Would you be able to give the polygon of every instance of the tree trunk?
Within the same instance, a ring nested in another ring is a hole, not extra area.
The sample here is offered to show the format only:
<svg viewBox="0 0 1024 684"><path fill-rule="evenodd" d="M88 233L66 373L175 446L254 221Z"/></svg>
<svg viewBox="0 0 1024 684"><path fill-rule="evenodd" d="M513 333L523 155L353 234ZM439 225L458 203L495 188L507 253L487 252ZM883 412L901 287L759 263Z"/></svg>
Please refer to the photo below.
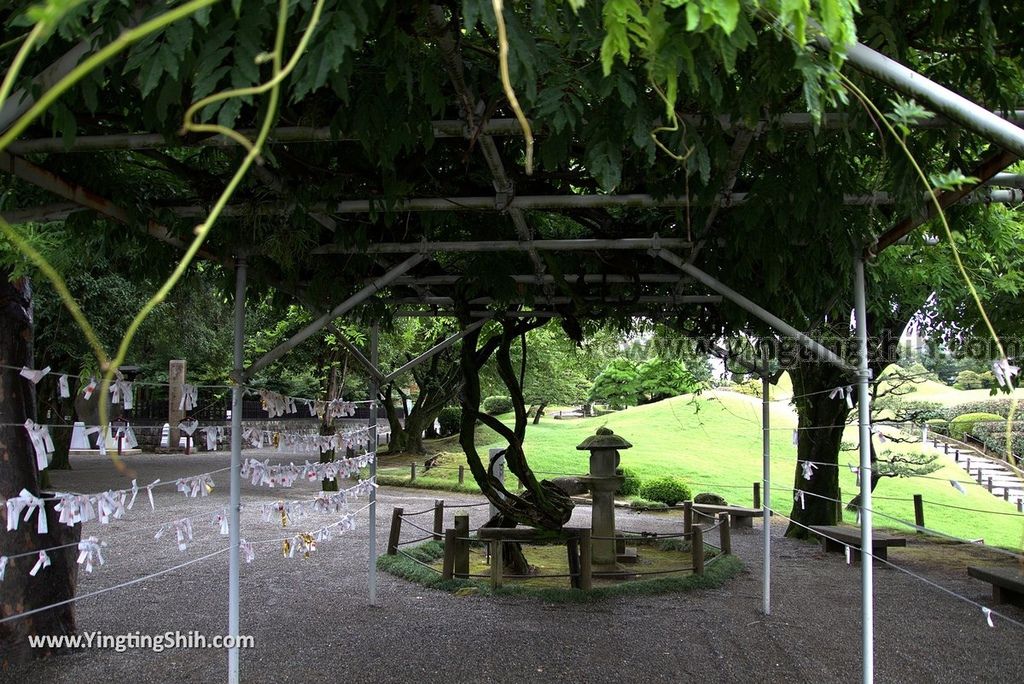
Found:
<svg viewBox="0 0 1024 684"><path fill-rule="evenodd" d="M548 403L547 401L541 401L537 407L533 419L532 424L536 425L540 422L540 418L541 418Z"/></svg>
<svg viewBox="0 0 1024 684"><path fill-rule="evenodd" d="M844 372L830 364L822 362L801 362L791 370L798 417L798 447L794 483L795 497L802 490L804 497L794 499L792 510L789 516L792 520L786 532L786 536L804 538L810 533L802 525L834 525L838 521L836 501L839 497L838 458L846 420L851 410L846 403L845 397L829 398L828 390L848 384ZM804 462L819 464L815 466L810 479L804 477Z"/></svg>
<svg viewBox="0 0 1024 684"><path fill-rule="evenodd" d="M34 386L12 368L0 368L0 498L15 498L23 488L36 496L40 496L34 452L22 423L28 418L36 419ZM72 598L77 577L76 548L70 548L47 552L52 564L33 577L28 574L38 559L34 554L8 560L0 602L0 617L6 617ZM34 367L32 326L31 289L27 278L11 283L8 272L0 273L0 365L17 367ZM45 652L29 649L27 636L71 634L76 630L72 603L0 624L0 672ZM38 535L36 515L19 523L17 530L0 534L0 555L10 556L77 542L81 526L69 527L58 522L59 515L53 510L53 502L48 502L46 511L49 533Z"/></svg>

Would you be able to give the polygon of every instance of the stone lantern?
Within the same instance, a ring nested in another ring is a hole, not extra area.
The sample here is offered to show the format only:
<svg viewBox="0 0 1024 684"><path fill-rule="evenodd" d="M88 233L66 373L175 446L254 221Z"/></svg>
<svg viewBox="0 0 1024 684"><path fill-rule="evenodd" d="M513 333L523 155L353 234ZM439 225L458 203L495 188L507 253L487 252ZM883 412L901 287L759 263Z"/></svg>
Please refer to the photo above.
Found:
<svg viewBox="0 0 1024 684"><path fill-rule="evenodd" d="M590 489L592 497L592 559L594 566L605 569L614 568L617 560L616 545L614 494L625 478L616 474L616 469L619 464L619 451L633 447L629 442L613 433L610 429L602 427L597 430L596 434L585 439L576 449L590 451L590 473L581 479Z"/></svg>

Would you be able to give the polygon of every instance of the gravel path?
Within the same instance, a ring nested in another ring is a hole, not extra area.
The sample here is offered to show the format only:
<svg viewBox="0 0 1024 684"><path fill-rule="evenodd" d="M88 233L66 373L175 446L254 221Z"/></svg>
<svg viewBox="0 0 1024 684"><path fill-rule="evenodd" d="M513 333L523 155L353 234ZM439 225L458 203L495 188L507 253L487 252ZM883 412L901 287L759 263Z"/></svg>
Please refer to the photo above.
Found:
<svg viewBox="0 0 1024 684"><path fill-rule="evenodd" d="M256 561L242 567L242 633L256 636L257 649L241 652L242 678L248 682L522 682L676 682L694 677L715 682L787 681L848 682L860 679L860 571L837 554L824 555L816 545L783 539L781 524L773 525L773 614L767 619L761 613L761 527L733 532L733 547L748 569L722 588L695 593L613 599L590 605L554 605L523 598L457 597L379 574L379 607L366 604L368 512L362 512L356 530L325 543L308 559L282 559L279 545L256 546ZM980 611L889 567L876 569L876 673L878 682L1018 681L1024 662L1021 646L1024 630L997 618L995 629L988 628ZM107 634L196 630L210 636L226 631L227 554L77 604L78 630L100 630ZM194 544L180 553L172 534L156 539L144 528L198 513L213 515L227 503L227 476L220 473L210 497L188 500L168 486L158 490L156 512L150 511L144 491L127 519L102 527L90 522L84 531L108 542L104 567L80 576L79 593L107 587L228 546L211 523L196 521ZM226 652L211 649L155 652L88 650L38 662L7 681L32 682L134 681L217 682L226 679ZM990 603L989 586L965 577L964 560L986 555L981 549L912 542L908 549L893 549L890 559L982 604ZM229 463L226 453L189 456L144 455L128 460L140 483L215 470ZM311 497L315 487L302 482L289 491L244 486L243 537L253 541L284 536L278 525L261 521L260 502ZM436 496L454 504L480 501L479 497L383 487L379 492L378 541L384 550L392 506L427 509ZM103 458L79 458L74 471L53 473L58 490L93 491L126 485ZM682 514L656 515L618 511L622 528L679 529ZM301 530L334 521L330 515L292 526ZM589 524L589 509L579 506L571 524ZM470 508L472 527L482 523L486 508ZM998 609L1024 623L1024 610L1003 606Z"/></svg>

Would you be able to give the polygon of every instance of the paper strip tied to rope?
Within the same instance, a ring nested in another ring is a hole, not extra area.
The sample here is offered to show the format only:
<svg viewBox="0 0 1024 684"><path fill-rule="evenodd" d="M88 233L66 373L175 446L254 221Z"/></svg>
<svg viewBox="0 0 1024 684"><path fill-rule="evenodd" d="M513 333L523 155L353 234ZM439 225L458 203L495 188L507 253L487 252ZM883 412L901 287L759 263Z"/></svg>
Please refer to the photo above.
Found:
<svg viewBox="0 0 1024 684"><path fill-rule="evenodd" d="M194 411L198 403L198 386L191 384L184 384L183 386L182 397L179 403L179 410L183 410L187 412Z"/></svg>
<svg viewBox="0 0 1024 684"><path fill-rule="evenodd" d="M48 533L47 517L43 500L33 495L26 489L22 489L18 496L8 499L6 503L7 511L7 531L13 531L17 529L24 510L24 522L28 521L34 512L37 516L37 533L41 535Z"/></svg>
<svg viewBox="0 0 1024 684"><path fill-rule="evenodd" d="M29 369L28 367L24 367L20 370L19 375L31 381L34 385L38 385L41 379L47 375L50 371L52 369L48 366L40 370Z"/></svg>
<svg viewBox="0 0 1024 684"><path fill-rule="evenodd" d="M814 470L818 467L815 463L808 461L803 461L801 465L803 477L805 481L809 481L813 478Z"/></svg>
<svg viewBox="0 0 1024 684"><path fill-rule="evenodd" d="M40 550L35 564L29 573L32 577L36 576L39 571L51 565L51 560L45 550Z"/></svg>
<svg viewBox="0 0 1024 684"><path fill-rule="evenodd" d="M102 544L95 536L90 537L78 543L79 555L76 562L80 565L84 565L87 573L91 573L94 567L94 563L101 565L105 564L102 556L101 549Z"/></svg>
<svg viewBox="0 0 1024 684"><path fill-rule="evenodd" d="M1008 359L1006 358L992 362L992 369L999 386L1012 392L1014 388L1014 380L1020 370L1018 367L1011 365Z"/></svg>
<svg viewBox="0 0 1024 684"><path fill-rule="evenodd" d="M70 388L67 374L61 374L58 379L58 390L60 398L65 399L70 398Z"/></svg>
<svg viewBox="0 0 1024 684"><path fill-rule="evenodd" d="M49 455L55 452L55 448L47 426L34 423L31 419L27 419L24 424L33 447L36 458L37 469L41 471L47 468L49 464Z"/></svg>
<svg viewBox="0 0 1024 684"><path fill-rule="evenodd" d="M212 478L208 473L184 478L179 478L176 482L177 491L182 492L186 497L193 498L201 496L205 497L211 493L214 488L214 484Z"/></svg>
<svg viewBox="0 0 1024 684"><path fill-rule="evenodd" d="M307 461L299 467L293 463L271 465L268 460L247 459L242 465L241 474L243 478L249 478L252 485L274 487L291 487L297 479L303 478L309 481L325 480L332 481L342 478L347 478L357 474L361 468L368 466L375 459L375 453L371 452L351 458L337 460L326 463L311 463Z"/></svg>
<svg viewBox="0 0 1024 684"><path fill-rule="evenodd" d="M0 556L0 582L2 582L4 578L6 570L6 567L8 563L8 556Z"/></svg>
<svg viewBox="0 0 1024 684"><path fill-rule="evenodd" d="M95 378L90 378L89 382L83 389L83 398L87 400L91 399L92 396L96 389L98 384Z"/></svg>
<svg viewBox="0 0 1024 684"><path fill-rule="evenodd" d="M125 409L129 410L133 408L133 394L132 383L125 380L121 372L117 371L115 380L109 388L111 395L111 404L122 404Z"/></svg>
<svg viewBox="0 0 1024 684"><path fill-rule="evenodd" d="M854 407L852 397L853 393L852 386L848 385L844 387L837 387L831 390L829 394L829 399L836 399L845 400L847 406L850 410Z"/></svg>

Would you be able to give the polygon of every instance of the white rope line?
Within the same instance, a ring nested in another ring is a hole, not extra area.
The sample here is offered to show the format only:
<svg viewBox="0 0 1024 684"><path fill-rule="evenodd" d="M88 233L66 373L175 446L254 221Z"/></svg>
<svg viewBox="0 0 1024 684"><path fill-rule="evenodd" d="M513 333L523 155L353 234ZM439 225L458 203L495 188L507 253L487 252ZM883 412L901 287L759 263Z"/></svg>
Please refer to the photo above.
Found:
<svg viewBox="0 0 1024 684"><path fill-rule="evenodd" d="M82 600L130 586L183 568L214 557L227 551L231 548L227 547L196 558L192 559L171 567L143 576L109 587L76 596L69 599L38 608L8 616L0 619L0 624Z"/></svg>
<svg viewBox="0 0 1024 684"><path fill-rule="evenodd" d="M858 547L862 557L862 563L865 557L877 560L887 565L954 597L981 609L984 615L992 615L997 616L1018 627L1024 628L1024 623L975 601L914 572L897 565L886 559L876 556L872 553ZM774 514L785 520L818 535L840 544L849 549L855 548L848 543L830 536L792 519L776 510L769 508Z"/></svg>

